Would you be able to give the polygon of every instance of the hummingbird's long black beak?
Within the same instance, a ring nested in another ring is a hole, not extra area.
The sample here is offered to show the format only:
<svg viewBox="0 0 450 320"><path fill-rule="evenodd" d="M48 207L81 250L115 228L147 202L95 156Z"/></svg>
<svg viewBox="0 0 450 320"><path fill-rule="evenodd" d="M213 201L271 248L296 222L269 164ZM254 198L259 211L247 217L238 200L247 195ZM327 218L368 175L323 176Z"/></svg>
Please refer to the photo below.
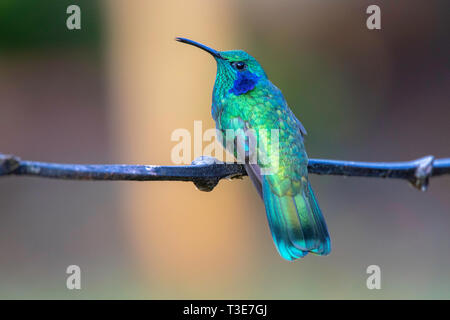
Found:
<svg viewBox="0 0 450 320"><path fill-rule="evenodd" d="M176 37L176 39L175 40L180 42L188 44L199 48L209 53L215 57L217 58L224 59L226 59L225 58L221 56L219 52L209 47L195 41L188 39L180 37Z"/></svg>

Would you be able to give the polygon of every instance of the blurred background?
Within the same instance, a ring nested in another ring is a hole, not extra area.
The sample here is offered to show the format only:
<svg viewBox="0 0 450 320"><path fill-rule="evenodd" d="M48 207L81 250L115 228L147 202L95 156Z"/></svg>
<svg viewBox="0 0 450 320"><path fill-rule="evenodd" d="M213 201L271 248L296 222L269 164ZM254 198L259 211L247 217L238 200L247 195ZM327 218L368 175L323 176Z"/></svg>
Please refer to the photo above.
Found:
<svg viewBox="0 0 450 320"><path fill-rule="evenodd" d="M171 164L171 133L180 127L192 131L194 120L203 120L203 130L214 127L210 114L211 95L216 69L214 61L202 51L174 42L174 36L189 37L219 50L244 49L260 61L272 82L281 88L289 104L309 132L305 142L310 157L368 161L403 161L431 154L437 157L450 157L449 1L294 1L188 1L1 0L0 5L0 151L31 160L76 163ZM283 260L274 248L262 203L249 180L222 181L212 193L198 192L190 182L75 182L22 177L0 178L0 298L84 298L323 299L450 299L450 177L433 179L427 193L418 192L403 181L323 176L310 176L329 227L333 249L330 257L309 256L293 263ZM66 290L66 267L72 264L80 265L82 290ZM81 7L81 30L66 29L66 8L73 3ZM373 264L381 266L381 290L366 289L366 267ZM366 8L372 4L380 5L382 30L368 31Z"/></svg>

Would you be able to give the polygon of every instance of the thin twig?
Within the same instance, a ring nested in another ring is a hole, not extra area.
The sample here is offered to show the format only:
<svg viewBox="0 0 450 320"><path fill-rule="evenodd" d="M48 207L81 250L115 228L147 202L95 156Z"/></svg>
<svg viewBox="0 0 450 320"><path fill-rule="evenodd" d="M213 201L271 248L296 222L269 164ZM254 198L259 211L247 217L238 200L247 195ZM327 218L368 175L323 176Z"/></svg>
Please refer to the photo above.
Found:
<svg viewBox="0 0 450 320"><path fill-rule="evenodd" d="M0 154L0 176L15 175L34 176L61 179L86 180L116 180L153 181L192 181L201 191L211 191L222 178L237 178L247 175L243 165L234 163L223 163L214 158L204 156L197 159L191 165L177 166L131 165L97 165L65 164L25 161L15 156ZM446 174L450 174L450 158L436 159L431 155L420 159L406 162L362 162L316 159L310 159L308 165L308 172L313 174L387 178L404 179L420 190L425 191L428 185L429 178Z"/></svg>

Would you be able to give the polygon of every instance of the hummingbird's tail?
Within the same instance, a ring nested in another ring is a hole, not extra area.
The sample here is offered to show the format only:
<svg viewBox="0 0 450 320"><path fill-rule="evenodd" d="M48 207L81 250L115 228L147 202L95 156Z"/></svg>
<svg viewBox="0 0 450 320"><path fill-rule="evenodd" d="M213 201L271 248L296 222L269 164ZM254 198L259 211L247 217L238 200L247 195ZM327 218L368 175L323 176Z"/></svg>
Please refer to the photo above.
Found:
<svg viewBox="0 0 450 320"><path fill-rule="evenodd" d="M288 260L293 260L304 257L309 251L319 255L328 255L331 249L329 236L326 224L309 182L305 183L302 187L302 191L294 196L279 196L271 191L270 185L266 177L262 177L262 185L263 197L269 224L273 239L280 254L284 258Z"/></svg>

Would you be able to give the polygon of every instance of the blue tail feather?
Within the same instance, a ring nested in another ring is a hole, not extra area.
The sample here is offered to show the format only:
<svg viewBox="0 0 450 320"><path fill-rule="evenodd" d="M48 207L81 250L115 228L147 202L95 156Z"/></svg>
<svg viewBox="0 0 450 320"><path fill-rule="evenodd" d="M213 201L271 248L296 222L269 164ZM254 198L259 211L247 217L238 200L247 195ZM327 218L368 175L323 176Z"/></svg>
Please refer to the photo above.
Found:
<svg viewBox="0 0 450 320"><path fill-rule="evenodd" d="M280 254L284 258L288 260L293 260L304 257L310 252L321 255L327 255L330 251L330 242L326 224L309 183L303 187L303 191L294 196L279 196L272 192L269 182L263 177L262 185L264 201L269 224L273 239Z"/></svg>

